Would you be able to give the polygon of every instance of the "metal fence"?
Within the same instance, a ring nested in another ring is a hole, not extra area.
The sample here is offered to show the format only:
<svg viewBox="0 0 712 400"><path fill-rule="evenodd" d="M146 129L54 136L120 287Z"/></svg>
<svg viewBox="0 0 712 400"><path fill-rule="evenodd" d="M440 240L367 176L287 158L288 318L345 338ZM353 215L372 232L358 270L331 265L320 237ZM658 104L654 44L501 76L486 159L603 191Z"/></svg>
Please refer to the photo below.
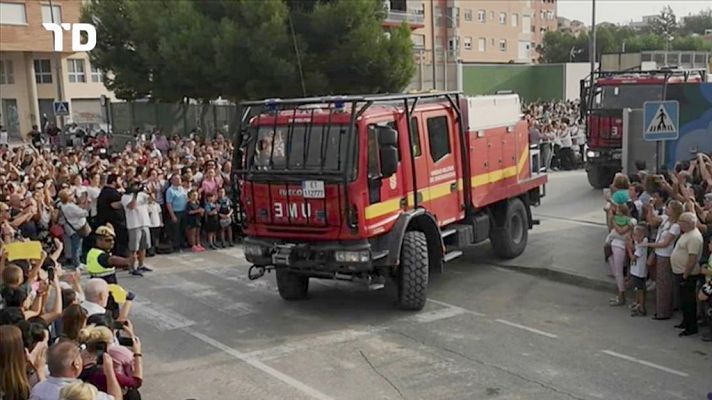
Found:
<svg viewBox="0 0 712 400"><path fill-rule="evenodd" d="M130 134L135 129L150 130L154 128L158 128L168 135L187 135L189 131L196 130L208 137L214 137L218 131L225 135L231 135L238 126L239 122L237 118L237 105L187 104L158 103L138 102L117 102L110 104L111 128L114 135Z"/></svg>

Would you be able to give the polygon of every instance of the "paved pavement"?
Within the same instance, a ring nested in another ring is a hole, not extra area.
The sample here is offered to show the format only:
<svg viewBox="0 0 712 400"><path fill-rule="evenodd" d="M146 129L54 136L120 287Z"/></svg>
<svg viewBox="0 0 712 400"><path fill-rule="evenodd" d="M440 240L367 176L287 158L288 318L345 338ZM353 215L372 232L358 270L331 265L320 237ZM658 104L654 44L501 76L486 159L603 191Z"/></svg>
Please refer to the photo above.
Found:
<svg viewBox="0 0 712 400"><path fill-rule="evenodd" d="M712 390L712 346L696 337L677 338L674 322L629 317L626 310L607 306L608 293L558 282L496 266L489 263L489 244L471 248L465 256L447 265L445 272L432 277L428 305L419 313L402 312L393 307L393 287L374 292L342 282L311 280L309 301L284 302L277 293L273 273L256 282L246 279L248 265L240 248L151 258L156 271L138 279L121 274L120 283L139 294L133 317L144 346L146 370L143 394L146 399L573 399L701 399ZM556 212L532 232L529 250L517 260L523 264L584 269L598 264L588 259L589 247L600 247L599 227L562 220L584 218L588 196L569 189L554 197L557 184L576 187L579 179L563 174L553 177L547 201L560 201L559 196L572 197L547 211L543 206L538 213Z"/></svg>

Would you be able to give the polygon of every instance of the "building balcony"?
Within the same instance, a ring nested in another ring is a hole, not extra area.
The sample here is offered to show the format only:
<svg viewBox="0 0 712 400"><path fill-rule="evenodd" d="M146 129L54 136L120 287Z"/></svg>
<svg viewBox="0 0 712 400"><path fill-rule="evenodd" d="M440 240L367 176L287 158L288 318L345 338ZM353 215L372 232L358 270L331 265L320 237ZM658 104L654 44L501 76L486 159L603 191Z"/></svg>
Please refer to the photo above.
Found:
<svg viewBox="0 0 712 400"><path fill-rule="evenodd" d="M399 26L404 23L408 24L411 29L417 29L425 26L425 17L421 10L410 10L406 11L387 9L385 11L386 15L383 21L383 26Z"/></svg>

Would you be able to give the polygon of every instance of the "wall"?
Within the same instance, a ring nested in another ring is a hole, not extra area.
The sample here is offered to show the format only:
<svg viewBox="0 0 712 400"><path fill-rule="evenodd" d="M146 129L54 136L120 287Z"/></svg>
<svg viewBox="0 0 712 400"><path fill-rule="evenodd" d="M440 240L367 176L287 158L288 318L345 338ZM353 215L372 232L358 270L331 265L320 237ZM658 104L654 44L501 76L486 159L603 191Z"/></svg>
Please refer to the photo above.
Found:
<svg viewBox="0 0 712 400"><path fill-rule="evenodd" d="M21 25L16 25L0 24L0 47L4 51L53 51L54 38L52 33L44 29L42 25L42 19L41 6L49 3L36 0L3 0L3 2L24 4L27 22L27 24ZM55 0L52 5L61 7L61 22L78 22L80 18L81 8L81 2L76 0L64 0L66 1ZM71 47L71 32L65 32L63 39L63 49L68 52Z"/></svg>
<svg viewBox="0 0 712 400"><path fill-rule="evenodd" d="M564 82L565 90L565 100L574 100L580 98L580 81L590 76L590 63L567 63L565 66L565 84Z"/></svg>
<svg viewBox="0 0 712 400"><path fill-rule="evenodd" d="M508 64L504 65L463 65L463 92L468 95L492 94L499 90L511 90L521 96L523 102L529 102L539 100L563 99L565 95L564 79L565 69L565 64L531 65L523 65Z"/></svg>

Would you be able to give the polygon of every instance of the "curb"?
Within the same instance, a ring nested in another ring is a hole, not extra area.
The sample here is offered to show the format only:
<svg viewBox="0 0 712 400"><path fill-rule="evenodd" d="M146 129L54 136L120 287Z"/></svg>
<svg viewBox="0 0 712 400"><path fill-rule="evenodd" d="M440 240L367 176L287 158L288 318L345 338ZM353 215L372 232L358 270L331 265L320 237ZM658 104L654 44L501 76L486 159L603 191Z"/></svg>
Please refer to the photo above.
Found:
<svg viewBox="0 0 712 400"><path fill-rule="evenodd" d="M515 265L495 264L491 264L497 267L542 278L547 280L571 285L609 293L616 292L617 287L615 282L575 274L558 269L539 267L528 267Z"/></svg>

